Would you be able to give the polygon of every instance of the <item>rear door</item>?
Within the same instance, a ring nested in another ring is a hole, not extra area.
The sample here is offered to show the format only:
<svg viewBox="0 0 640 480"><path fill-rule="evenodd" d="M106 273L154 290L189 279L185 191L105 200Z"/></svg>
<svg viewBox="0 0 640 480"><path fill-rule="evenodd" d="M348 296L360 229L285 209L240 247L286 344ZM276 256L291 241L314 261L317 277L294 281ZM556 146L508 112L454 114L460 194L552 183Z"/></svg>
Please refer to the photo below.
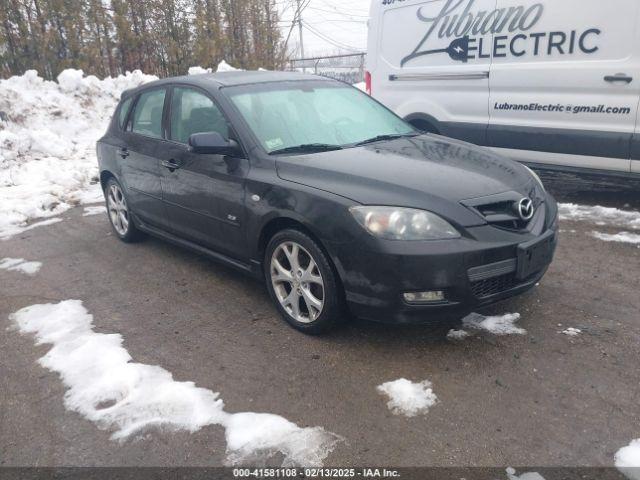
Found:
<svg viewBox="0 0 640 480"><path fill-rule="evenodd" d="M122 178L127 192L127 196L131 209L143 222L164 228L168 224L162 201L162 194L158 158L158 152L163 142L162 121L166 92L166 88L155 88L142 92L137 98L124 135L126 147L122 147L119 151Z"/></svg>
<svg viewBox="0 0 640 480"><path fill-rule="evenodd" d="M372 70L372 94L400 115L418 126L421 120L434 119L438 133L478 143L484 143L488 121L489 71L491 62L496 0L472 0L390 1L376 0L381 4L372 27L379 32L369 40L369 50L378 53L368 64Z"/></svg>
<svg viewBox="0 0 640 480"><path fill-rule="evenodd" d="M236 258L246 258L246 240L243 234L244 206L244 185L249 166L248 160L218 155L191 153L187 144L190 134L216 131L225 138L229 138L230 127L220 108L206 92L187 86L174 86L171 95L167 140L159 153L161 169L163 200L169 218L171 230L176 234L199 244Z"/></svg>
<svg viewBox="0 0 640 480"><path fill-rule="evenodd" d="M542 2L531 0L498 0L498 10L524 12L536 10L518 29L497 35L494 42L501 45L499 54L494 54L490 78L490 123L487 141L490 146L507 149L504 153L520 160L577 167L605 169L626 172L630 170L630 145L635 126L640 90L640 66L638 26L640 3L636 0L617 0L613 2L598 0L549 0Z"/></svg>

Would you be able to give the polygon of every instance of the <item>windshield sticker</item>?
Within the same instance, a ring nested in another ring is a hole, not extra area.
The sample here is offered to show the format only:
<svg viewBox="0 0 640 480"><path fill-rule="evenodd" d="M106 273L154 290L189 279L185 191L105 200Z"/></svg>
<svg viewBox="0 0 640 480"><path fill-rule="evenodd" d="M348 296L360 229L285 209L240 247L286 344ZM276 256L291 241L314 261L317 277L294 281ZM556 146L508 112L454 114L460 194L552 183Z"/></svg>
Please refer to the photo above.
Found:
<svg viewBox="0 0 640 480"><path fill-rule="evenodd" d="M427 31L411 53L401 60L401 67L414 59L428 55L446 54L454 61L466 63L470 60L479 59L533 56L570 55L577 53L592 54L599 50L598 39L602 32L599 28L589 28L581 30L540 32L534 29L543 16L545 8L542 3L535 3L527 8L523 6L486 10L474 11L475 0L447 0L440 11L428 13L424 4L416 10L417 19L427 25ZM447 48L434 48L429 46L435 41L440 43L451 40ZM491 34L493 38L482 37Z"/></svg>
<svg viewBox="0 0 640 480"><path fill-rule="evenodd" d="M284 144L283 140L282 139L278 137L279 138L270 139L265 141L265 143L266 147L270 150L275 150L273 149L281 148Z"/></svg>

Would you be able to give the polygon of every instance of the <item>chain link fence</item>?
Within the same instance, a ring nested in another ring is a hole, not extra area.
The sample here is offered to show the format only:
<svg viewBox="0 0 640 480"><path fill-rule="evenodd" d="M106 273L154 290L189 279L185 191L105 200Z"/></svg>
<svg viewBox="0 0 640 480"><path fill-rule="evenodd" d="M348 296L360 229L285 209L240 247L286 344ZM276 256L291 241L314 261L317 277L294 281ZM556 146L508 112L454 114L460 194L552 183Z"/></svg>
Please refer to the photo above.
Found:
<svg viewBox="0 0 640 480"><path fill-rule="evenodd" d="M366 53L351 54L317 57L313 57L301 59L292 59L287 62L287 69L290 71L297 71L317 74L352 84L364 82L365 62Z"/></svg>

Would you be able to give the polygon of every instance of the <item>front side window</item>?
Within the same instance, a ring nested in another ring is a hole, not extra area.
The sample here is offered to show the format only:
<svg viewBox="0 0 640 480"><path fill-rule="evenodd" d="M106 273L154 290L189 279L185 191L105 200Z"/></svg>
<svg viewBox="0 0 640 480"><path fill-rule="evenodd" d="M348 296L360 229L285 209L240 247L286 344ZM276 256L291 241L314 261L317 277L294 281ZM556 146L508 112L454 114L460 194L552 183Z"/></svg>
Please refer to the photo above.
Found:
<svg viewBox="0 0 640 480"><path fill-rule="evenodd" d="M195 133L218 132L226 140L229 136L229 128L227 122L222 113L211 99L199 91L190 88L182 87L176 87L173 91L171 106L171 119L170 136L171 140L181 143L187 144L190 136Z"/></svg>
<svg viewBox="0 0 640 480"><path fill-rule="evenodd" d="M415 133L414 129L401 119L366 95L349 86L324 82L292 82L282 85L234 87L227 90L232 101L268 153L302 145L324 144L346 147L380 136L410 135Z"/></svg>
<svg viewBox="0 0 640 480"><path fill-rule="evenodd" d="M164 101L166 93L166 89L156 89L141 94L137 103L133 114L132 131L139 134L155 138L162 138L162 121Z"/></svg>
<svg viewBox="0 0 640 480"><path fill-rule="evenodd" d="M120 128L124 130L125 123L133 98L134 97L131 97L122 102L118 114L118 123Z"/></svg>

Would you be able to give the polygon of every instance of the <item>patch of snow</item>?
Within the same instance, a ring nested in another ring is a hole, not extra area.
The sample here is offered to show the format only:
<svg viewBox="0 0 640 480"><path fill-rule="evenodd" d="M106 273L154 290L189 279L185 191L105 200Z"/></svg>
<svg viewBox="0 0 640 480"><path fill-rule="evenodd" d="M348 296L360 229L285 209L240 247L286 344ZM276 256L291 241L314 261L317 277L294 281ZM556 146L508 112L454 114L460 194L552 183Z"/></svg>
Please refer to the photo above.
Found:
<svg viewBox="0 0 640 480"><path fill-rule="evenodd" d="M106 206L100 205L102 206L93 206L85 207L84 209L83 216L91 216L101 214L103 214L107 212Z"/></svg>
<svg viewBox="0 0 640 480"><path fill-rule="evenodd" d="M14 236L25 232L42 226L46 226L61 222L64 220L61 218L53 218L44 220L26 225L15 225L5 224L4 230L2 224L0 220L0 240L7 240Z"/></svg>
<svg viewBox="0 0 640 480"><path fill-rule="evenodd" d="M188 75L197 75L201 74L212 73L212 69L210 68L204 68L200 66L193 66L188 69Z"/></svg>
<svg viewBox="0 0 640 480"><path fill-rule="evenodd" d="M520 313L510 313L500 316L491 316L487 317L477 313L472 313L462 320L463 327L470 329L486 331L496 335L503 335L518 334L523 335L527 333L525 329L516 326L514 323L520 319Z"/></svg>
<svg viewBox="0 0 640 480"><path fill-rule="evenodd" d="M606 242L614 242L636 244L640 244L640 234L638 234L627 232L622 232L615 234L610 234L594 231L591 234L593 237Z"/></svg>
<svg viewBox="0 0 640 480"><path fill-rule="evenodd" d="M65 406L97 424L99 428L112 431L112 439L122 441L148 429L157 427L194 432L208 425L221 425L226 429L227 449L227 463L231 465L252 464L265 461L277 452L284 456L283 466L306 465L318 467L343 438L319 427L302 428L277 415L246 412L231 414L224 411L224 404L218 393L197 386L192 382L177 382L170 372L158 366L135 363L123 345L123 337L118 334L96 333L93 329L93 318L79 300L68 300L55 304L32 305L9 316L21 332L35 334L37 344L52 344L51 349L38 361L42 366L59 374L67 389L64 399Z"/></svg>
<svg viewBox="0 0 640 480"><path fill-rule="evenodd" d="M390 399L387 403L388 408L396 415L404 415L408 417L413 417L419 414L426 414L430 408L438 402L437 398L432 389L432 384L426 380L418 383L402 378L397 380L384 383L376 388L377 392L385 395Z"/></svg>
<svg viewBox="0 0 640 480"><path fill-rule="evenodd" d="M559 216L561 220L588 221L601 225L615 226L639 230L640 228L640 212L623 210L609 207L580 205L571 203L561 203L559 206Z"/></svg>
<svg viewBox="0 0 640 480"><path fill-rule="evenodd" d="M447 338L458 341L464 339L470 335L468 331L462 330L451 329L447 334Z"/></svg>
<svg viewBox="0 0 640 480"><path fill-rule="evenodd" d="M635 439L627 446L620 449L615 455L614 462L617 469L628 478L631 480L640 480L640 439Z"/></svg>
<svg viewBox="0 0 640 480"><path fill-rule="evenodd" d="M78 203L99 172L95 153L96 141L104 134L122 91L156 79L139 71L101 80L93 76L85 76L81 70L68 69L60 73L56 82L43 80L34 69L0 81L0 110L6 120L0 121L0 238L6 238L21 232L31 220L56 216Z"/></svg>
<svg viewBox="0 0 640 480"><path fill-rule="evenodd" d="M220 73L221 72L229 72L242 70L229 65L225 60L222 60L218 65L216 71L216 72Z"/></svg>
<svg viewBox="0 0 640 480"><path fill-rule="evenodd" d="M353 85L354 87L360 89L358 90L366 91L366 84L365 82L361 82Z"/></svg>
<svg viewBox="0 0 640 480"><path fill-rule="evenodd" d="M96 183L89 186L86 190L78 192L76 196L77 201L81 204L88 204L105 203L105 199L101 184L100 183Z"/></svg>
<svg viewBox="0 0 640 480"><path fill-rule="evenodd" d="M520 475L516 475L516 470L509 466L506 470L508 480L546 480L537 472L527 472Z"/></svg>
<svg viewBox="0 0 640 480"><path fill-rule="evenodd" d="M3 258L0 262L0 269L11 271L18 271L28 275L35 275L39 271L42 266L42 262L32 261L27 261L21 258Z"/></svg>
<svg viewBox="0 0 640 480"><path fill-rule="evenodd" d="M571 327L570 327L560 332L563 334L570 336L577 336L582 333L582 330L577 328Z"/></svg>

